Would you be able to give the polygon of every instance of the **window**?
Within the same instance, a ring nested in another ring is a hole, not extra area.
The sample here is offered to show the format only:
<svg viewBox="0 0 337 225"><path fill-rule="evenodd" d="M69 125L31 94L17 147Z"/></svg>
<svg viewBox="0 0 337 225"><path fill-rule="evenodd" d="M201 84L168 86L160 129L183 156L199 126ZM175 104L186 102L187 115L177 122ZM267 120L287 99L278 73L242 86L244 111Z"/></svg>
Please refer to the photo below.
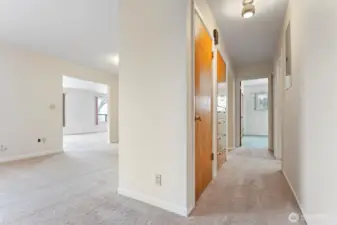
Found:
<svg viewBox="0 0 337 225"><path fill-rule="evenodd" d="M262 93L255 93L255 105L254 109L258 111L261 111L268 110L268 94L264 92L260 92Z"/></svg>
<svg viewBox="0 0 337 225"><path fill-rule="evenodd" d="M100 97L96 97L97 107L97 119L96 123L98 124L101 123L106 123L108 120L108 99L106 97L98 96Z"/></svg>

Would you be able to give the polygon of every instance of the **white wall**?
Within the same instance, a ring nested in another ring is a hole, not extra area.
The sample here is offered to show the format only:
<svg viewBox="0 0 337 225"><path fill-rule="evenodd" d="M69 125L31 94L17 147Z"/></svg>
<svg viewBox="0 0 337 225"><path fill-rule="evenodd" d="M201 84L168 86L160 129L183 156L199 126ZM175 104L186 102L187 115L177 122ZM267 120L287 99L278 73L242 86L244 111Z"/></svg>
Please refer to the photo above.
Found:
<svg viewBox="0 0 337 225"><path fill-rule="evenodd" d="M273 71L273 63L271 62L258 62L260 63L256 63L248 65L241 67L236 68L236 74L237 78L241 80L254 79L267 78Z"/></svg>
<svg viewBox="0 0 337 225"><path fill-rule="evenodd" d="M284 127L283 166L283 170L299 201L309 225L337 225L337 162L336 140L337 128L337 104L333 97L337 95L336 85L337 81L336 71L337 49L337 16L336 12L337 2L328 0L317 1L313 0L290 1L290 9L286 20L285 29L289 18L291 22L292 58L292 88L284 92L284 104L283 123ZM285 32L283 32L280 43L279 50L285 46L284 40ZM275 64L280 55L282 51L280 51L275 58Z"/></svg>
<svg viewBox="0 0 337 225"><path fill-rule="evenodd" d="M80 66L40 54L25 50L1 43L0 44L0 102L8 107L2 107L0 111L0 143L6 146L8 150L0 153L0 161L6 161L16 159L58 151L62 151L62 81L62 75L66 74L83 79L106 84L113 85L116 79L114 75ZM38 138L47 138L44 144L36 142Z"/></svg>
<svg viewBox="0 0 337 225"><path fill-rule="evenodd" d="M244 92L243 118L243 121L244 135L257 135L268 136L268 110L255 110L255 94L258 93L268 93L268 84L244 84L243 88Z"/></svg>
<svg viewBox="0 0 337 225"><path fill-rule="evenodd" d="M96 101L96 97L101 96L107 98L107 94L98 93L88 90L69 88L64 88L62 93L65 93L65 127L63 127L63 135L72 134L94 133L97 132L106 132L108 123L102 123L96 124L96 107L97 109Z"/></svg>
<svg viewBox="0 0 337 225"><path fill-rule="evenodd" d="M120 104L119 111L119 193L160 207L183 215L187 215L187 96L188 44L187 35L191 26L191 19L188 24L186 20L192 16L187 14L190 7L186 1L176 0L147 0L143 1L123 0L120 4L120 54L119 99ZM162 186L155 185L155 174L162 174Z"/></svg>

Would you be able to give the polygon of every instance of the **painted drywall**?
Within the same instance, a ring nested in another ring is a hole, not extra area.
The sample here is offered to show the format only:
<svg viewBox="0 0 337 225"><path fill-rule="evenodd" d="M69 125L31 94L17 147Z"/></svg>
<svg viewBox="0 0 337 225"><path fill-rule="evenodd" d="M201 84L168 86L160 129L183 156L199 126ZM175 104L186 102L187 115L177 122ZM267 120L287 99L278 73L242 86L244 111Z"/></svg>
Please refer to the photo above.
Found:
<svg viewBox="0 0 337 225"><path fill-rule="evenodd" d="M65 95L65 125L63 128L63 135L76 134L80 134L102 132L106 132L107 130L108 123L102 123L96 124L96 107L97 109L96 101L96 97L103 97L107 98L107 94L95 92L88 90L79 89L71 88L63 88L63 92Z"/></svg>
<svg viewBox="0 0 337 225"><path fill-rule="evenodd" d="M335 74L337 54L337 32L335 28L337 24L337 15L335 11L337 2L329 1L302 0L302 1L289 1L289 10L280 42L279 51L275 58L275 67L281 54L283 61L282 67L285 71L284 58L284 40L286 27L290 19L292 50L292 84L291 88L283 92L284 96L283 127L283 170L299 202L308 225L332 225L337 224L337 179L336 175L337 165L336 161L337 157L336 145L337 121L336 117L337 105L333 98L337 93L336 85L337 79Z"/></svg>
<svg viewBox="0 0 337 225"><path fill-rule="evenodd" d="M63 151L62 142L62 75L66 74L70 76L101 83L109 85L114 84L116 79L113 74L107 73L76 65L72 63L47 56L2 43L0 43L0 102L7 105L0 110L0 144L7 146L7 151L0 152L0 161L6 161L41 155L53 152ZM46 138L46 143L40 143L37 142L37 138Z"/></svg>
<svg viewBox="0 0 337 225"><path fill-rule="evenodd" d="M119 83L119 183L118 193L123 195L137 199L183 215L187 215L187 89L188 45L187 34L191 28L191 17L188 13L190 6L187 1L175 0L168 1L162 0L148 0L142 1L122 0L119 7L120 21L120 60ZM162 175L162 185L157 185L155 179L157 174ZM151 30L151 32L144 32L144 30Z"/></svg>
<svg viewBox="0 0 337 225"><path fill-rule="evenodd" d="M266 78L273 72L273 66L272 62L259 62L261 63L256 63L249 65L248 65L241 67L236 68L236 75L238 79L243 80L255 79Z"/></svg>
<svg viewBox="0 0 337 225"><path fill-rule="evenodd" d="M243 131L244 135L261 136L268 136L268 110L255 110L255 93L268 93L268 84L248 84L244 83L243 88L244 92L243 103Z"/></svg>

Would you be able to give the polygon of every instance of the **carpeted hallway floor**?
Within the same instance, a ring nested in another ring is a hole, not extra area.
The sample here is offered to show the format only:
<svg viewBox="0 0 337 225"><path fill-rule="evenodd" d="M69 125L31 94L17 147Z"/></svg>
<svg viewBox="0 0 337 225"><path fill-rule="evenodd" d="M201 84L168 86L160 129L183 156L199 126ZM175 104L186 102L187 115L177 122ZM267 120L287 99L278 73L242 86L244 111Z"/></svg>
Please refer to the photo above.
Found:
<svg viewBox="0 0 337 225"><path fill-rule="evenodd" d="M149 205L116 195L118 158L116 145L104 145L93 151L88 147L81 150L71 151L61 154L35 159L0 165L0 225L104 225L176 225L276 225L305 224L303 220L298 223L290 223L288 219L289 212L300 212L285 180L280 171L280 162L272 159L266 150L237 149L230 153L229 161L221 170L217 178L209 187L201 198L192 214L189 218L184 218Z"/></svg>
<svg viewBox="0 0 337 225"><path fill-rule="evenodd" d="M268 147L268 136L243 136L242 139L242 147L247 148L251 148L255 149L258 148L263 149L267 149Z"/></svg>

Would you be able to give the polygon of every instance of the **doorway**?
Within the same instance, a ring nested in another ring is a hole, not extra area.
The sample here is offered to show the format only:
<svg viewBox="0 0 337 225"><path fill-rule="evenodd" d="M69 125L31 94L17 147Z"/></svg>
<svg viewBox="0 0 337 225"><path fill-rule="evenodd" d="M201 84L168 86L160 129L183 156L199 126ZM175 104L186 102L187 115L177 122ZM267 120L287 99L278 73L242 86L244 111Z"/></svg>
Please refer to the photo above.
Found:
<svg viewBox="0 0 337 225"><path fill-rule="evenodd" d="M268 149L268 131L269 127L268 125L269 121L268 104L268 78L262 79L247 80L241 81L241 139L242 147L252 149Z"/></svg>
<svg viewBox="0 0 337 225"><path fill-rule="evenodd" d="M64 151L81 151L102 149L108 146L108 100L107 85L91 82L67 76L63 76L63 145Z"/></svg>

